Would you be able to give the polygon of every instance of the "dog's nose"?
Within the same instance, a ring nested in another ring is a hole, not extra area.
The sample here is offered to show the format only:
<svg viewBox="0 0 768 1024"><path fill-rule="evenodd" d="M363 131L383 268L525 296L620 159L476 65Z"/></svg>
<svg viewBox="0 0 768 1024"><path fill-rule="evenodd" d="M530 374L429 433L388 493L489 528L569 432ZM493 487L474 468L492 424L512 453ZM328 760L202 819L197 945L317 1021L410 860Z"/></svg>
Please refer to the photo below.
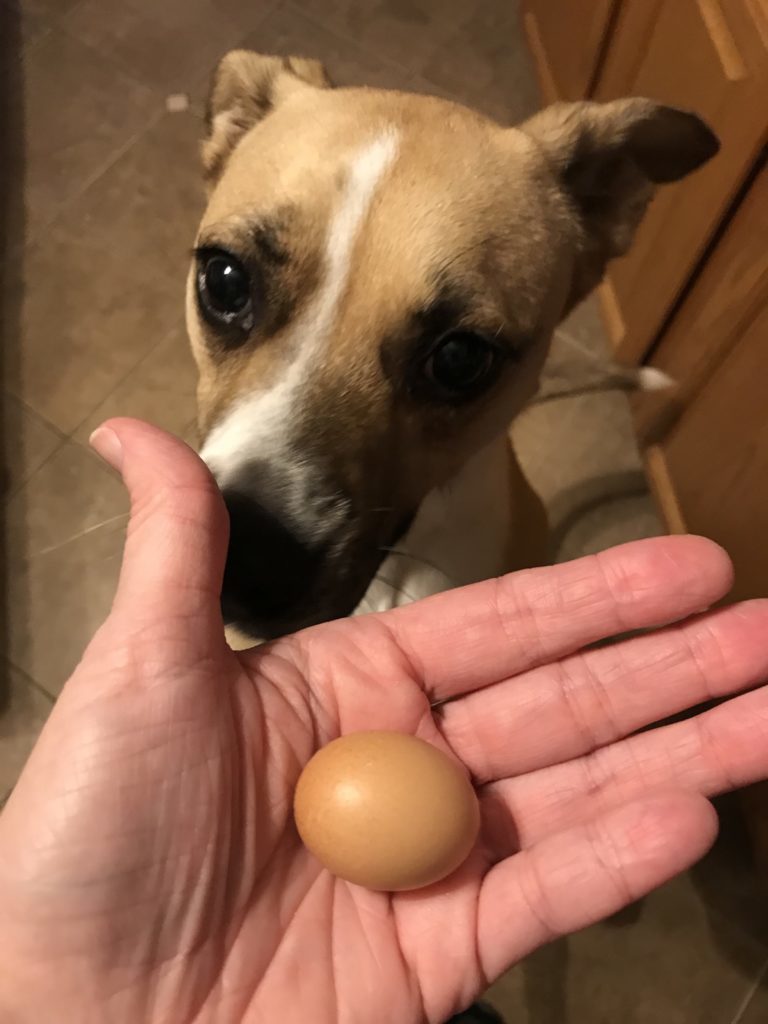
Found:
<svg viewBox="0 0 768 1024"><path fill-rule="evenodd" d="M288 527L251 496L236 490L225 489L223 494L230 520L230 538L225 570L222 597L222 609L226 621L258 623L269 633L269 621L283 618L305 598L322 559L322 551L306 544Z"/></svg>

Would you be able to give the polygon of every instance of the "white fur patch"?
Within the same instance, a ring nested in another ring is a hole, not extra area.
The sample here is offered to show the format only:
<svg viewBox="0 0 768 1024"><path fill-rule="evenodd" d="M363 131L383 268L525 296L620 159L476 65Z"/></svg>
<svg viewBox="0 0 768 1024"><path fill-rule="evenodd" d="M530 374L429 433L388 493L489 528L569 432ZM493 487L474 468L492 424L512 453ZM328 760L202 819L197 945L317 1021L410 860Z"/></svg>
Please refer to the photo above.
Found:
<svg viewBox="0 0 768 1024"><path fill-rule="evenodd" d="M266 391L240 402L210 434L203 447L201 454L222 487L232 482L240 469L252 459L264 460L280 476L287 503L286 512L316 539L333 526L333 516L324 515L318 522L318 508L312 508L310 495L322 487L316 472L306 461L299 460L290 450L291 425L296 409L301 407L301 391L323 351L333 328L338 305L349 279L354 246L380 183L397 156L398 138L394 130L388 130L355 154L350 162L341 200L331 220L326 243L324 281L305 313L293 325L285 347L295 346L297 354L280 380Z"/></svg>

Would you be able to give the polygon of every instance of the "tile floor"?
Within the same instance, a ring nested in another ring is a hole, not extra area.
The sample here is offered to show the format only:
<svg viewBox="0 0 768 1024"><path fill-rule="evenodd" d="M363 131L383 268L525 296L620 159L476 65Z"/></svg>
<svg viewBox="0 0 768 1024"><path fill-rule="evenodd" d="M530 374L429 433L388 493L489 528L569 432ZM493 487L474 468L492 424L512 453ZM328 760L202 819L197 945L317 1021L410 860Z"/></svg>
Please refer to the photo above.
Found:
<svg viewBox="0 0 768 1024"><path fill-rule="evenodd" d="M459 98L501 119L518 120L534 109L538 99L513 2L501 0L122 0L0 0L0 84L5 100L2 163L7 175L0 199L3 356L3 516L5 705L0 721L0 803L11 787L58 691L108 606L118 568L126 501L117 480L88 450L84 440L101 418L121 412L142 416L192 438L194 375L184 338L181 304L186 255L203 198L195 151L207 75L218 56L233 45L321 57L339 84L363 83L427 91ZM512 1024L755 1024L768 1019L768 934L733 804L724 803L724 836L707 861L621 917L543 950L495 984L490 996ZM515 429L523 459L550 508L562 559L661 530L644 486L624 397L593 397L548 403L528 412ZM602 350L602 334L594 304L586 304L564 327L557 346ZM193 99L189 112L167 113L166 95L185 91Z"/></svg>

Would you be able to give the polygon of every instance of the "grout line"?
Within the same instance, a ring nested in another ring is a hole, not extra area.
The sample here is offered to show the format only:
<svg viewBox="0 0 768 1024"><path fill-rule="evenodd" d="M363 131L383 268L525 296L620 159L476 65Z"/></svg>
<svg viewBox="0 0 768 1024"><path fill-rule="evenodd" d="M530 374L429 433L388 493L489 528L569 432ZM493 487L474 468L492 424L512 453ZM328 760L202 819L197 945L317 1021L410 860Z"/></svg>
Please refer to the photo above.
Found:
<svg viewBox="0 0 768 1024"><path fill-rule="evenodd" d="M159 104L159 108L154 114L150 113L143 126L127 139L124 143L111 153L105 161L89 175L82 179L78 188L64 198L55 208L45 222L39 225L36 232L26 236L18 249L23 250L40 239L43 235L62 214L68 205L76 201L104 174L148 131L167 113L163 103L163 92L154 86L136 77L118 60L113 60L69 29L65 23L69 14L80 5L76 5L64 15L51 15L52 23L29 46L30 50L37 48L42 40L48 38L55 29L82 47L99 62L106 65L113 74L136 86L146 90Z"/></svg>
<svg viewBox="0 0 768 1024"><path fill-rule="evenodd" d="M153 346L131 367L82 419L72 429L66 438L90 452L91 448L75 435L80 430L90 417L94 415L128 380L136 372L157 352L159 348L167 343L179 328L178 323L168 329L167 333ZM181 326L186 336L186 328L183 317L183 309L184 291L180 295L182 307L182 315Z"/></svg>
<svg viewBox="0 0 768 1024"><path fill-rule="evenodd" d="M32 407L24 397L14 393L9 388L4 388L5 393L18 402L24 409L29 414L40 421L58 435L61 440L67 440L67 434L59 428L45 416Z"/></svg>
<svg viewBox="0 0 768 1024"><path fill-rule="evenodd" d="M58 25L58 29L72 40L87 49L101 61L105 61L115 68L116 73L131 82L135 85L147 90L162 103L165 111L164 102L169 92L190 91L180 83L166 86L144 79L136 69L118 53L107 53L81 37L67 22L69 16L82 4L78 4L63 16ZM90 0L83 0L84 4Z"/></svg>
<svg viewBox="0 0 768 1024"><path fill-rule="evenodd" d="M735 1015L729 1024L740 1024L759 987L768 974L768 959L767 959L753 982L748 989L740 1003Z"/></svg>
<svg viewBox="0 0 768 1024"><path fill-rule="evenodd" d="M69 439L68 435L30 405L23 396L14 392L11 388L4 386L3 391L5 396L18 403L24 412L32 418L38 420L57 437L57 442L49 453L26 475L13 486L3 493L2 498L3 505L7 504L10 499L24 489L38 472L53 456L57 454Z"/></svg>
<svg viewBox="0 0 768 1024"><path fill-rule="evenodd" d="M102 177L146 134L167 115L165 108L161 106L156 112L150 115L148 119L140 129L132 135L116 150L90 175L83 178L79 188L65 198L54 210L50 218L40 225L37 230L26 238L20 248L24 250L31 246L40 242L43 236L65 212L69 206L77 201Z"/></svg>
<svg viewBox="0 0 768 1024"><path fill-rule="evenodd" d="M56 29L80 45L101 62L106 62L117 75L147 91L158 102L158 109L149 115L144 124L120 146L109 155L103 163L81 181L79 187L60 202L44 223L40 224L34 233L27 236L18 248L22 251L42 238L44 234L65 211L68 206L79 199L105 174L146 134L168 114L165 105L166 90L137 76L131 68L118 57L110 57L83 39L66 24L69 15L87 0L82 0L62 16L52 16ZM243 33L242 39L257 30L270 15L285 5L284 0L281 0L255 21L253 28ZM189 92L199 87L205 79L202 75L200 80L189 84L185 91ZM200 113L190 110L191 115L200 120ZM52 29L48 28L40 36L49 35ZM36 39L29 45L36 47L40 41Z"/></svg>
<svg viewBox="0 0 768 1024"><path fill-rule="evenodd" d="M162 98L164 91L159 87L138 77L136 73L119 55L108 53L84 39L68 24L70 17L90 0L81 0L63 14L56 16L56 27L72 40L82 46L101 61L113 66L117 74L129 80L134 84L146 89Z"/></svg>
<svg viewBox="0 0 768 1024"><path fill-rule="evenodd" d="M12 667L16 673L23 677L24 682L32 689L36 691L46 698L52 705L56 698L52 696L42 684L29 675L27 671L22 668L9 658L5 656L4 660L6 665Z"/></svg>
<svg viewBox="0 0 768 1024"><path fill-rule="evenodd" d="M60 434L58 442L52 450L30 473L21 480L3 496L3 504L6 505L10 499L15 497L28 487L31 482L37 475L63 448L69 439L61 436L61 432L56 431Z"/></svg>
<svg viewBox="0 0 768 1024"><path fill-rule="evenodd" d="M3 506L7 506L12 500L28 487L31 482L37 475L63 448L67 442L68 438L64 437L60 437L54 448L46 455L42 461L38 464L22 479L13 487L3 494L2 499Z"/></svg>
<svg viewBox="0 0 768 1024"><path fill-rule="evenodd" d="M44 686L24 673L29 688L35 691L43 697L52 707L56 699ZM17 666L15 666L19 672L20 671Z"/></svg>

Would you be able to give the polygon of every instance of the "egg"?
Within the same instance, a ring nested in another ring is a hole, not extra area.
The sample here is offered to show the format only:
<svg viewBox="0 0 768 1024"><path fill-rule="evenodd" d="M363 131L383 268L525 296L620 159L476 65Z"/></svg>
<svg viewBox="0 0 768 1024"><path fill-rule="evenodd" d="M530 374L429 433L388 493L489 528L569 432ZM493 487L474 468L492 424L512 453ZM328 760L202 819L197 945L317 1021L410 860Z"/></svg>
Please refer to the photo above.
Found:
<svg viewBox="0 0 768 1024"><path fill-rule="evenodd" d="M466 859L476 840L481 819L476 794L463 768L438 748L418 738L397 732L371 731L343 735L318 751L308 762L298 780L294 800L295 821L303 843L330 872L343 879L373 890L398 891L420 888L448 876Z"/></svg>

